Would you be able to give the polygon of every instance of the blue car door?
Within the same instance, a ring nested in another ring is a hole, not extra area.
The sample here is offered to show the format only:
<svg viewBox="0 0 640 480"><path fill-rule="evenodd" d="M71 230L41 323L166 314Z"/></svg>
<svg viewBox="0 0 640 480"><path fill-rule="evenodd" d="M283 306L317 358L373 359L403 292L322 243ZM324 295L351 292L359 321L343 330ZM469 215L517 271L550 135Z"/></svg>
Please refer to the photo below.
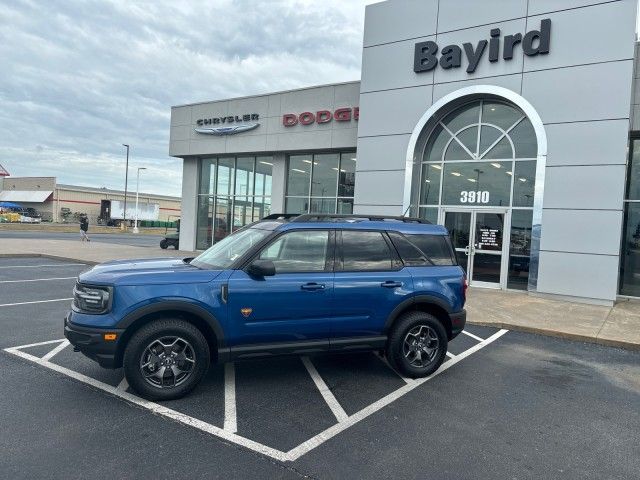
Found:
<svg viewBox="0 0 640 480"><path fill-rule="evenodd" d="M226 340L233 350L239 351L240 346L257 346L270 344L314 342L328 347L334 283L333 265L334 261L334 231L314 229L287 231L278 236L258 253L254 260L271 260L277 269L275 275L255 278L243 270L234 271L228 282L228 297L229 333Z"/></svg>
<svg viewBox="0 0 640 480"><path fill-rule="evenodd" d="M331 336L332 340L362 337L374 337L382 335L386 320L394 309L413 292L413 279L408 269L404 267L385 232L375 231L343 230L336 233L337 250L334 295L335 308Z"/></svg>

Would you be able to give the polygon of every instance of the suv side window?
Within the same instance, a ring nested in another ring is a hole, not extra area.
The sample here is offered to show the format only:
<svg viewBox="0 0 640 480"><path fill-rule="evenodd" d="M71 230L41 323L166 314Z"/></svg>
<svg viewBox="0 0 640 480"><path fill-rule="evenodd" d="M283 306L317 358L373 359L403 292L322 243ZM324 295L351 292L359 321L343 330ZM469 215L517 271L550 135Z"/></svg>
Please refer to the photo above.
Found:
<svg viewBox="0 0 640 480"><path fill-rule="evenodd" d="M323 230L306 230L286 232L261 251L258 258L262 260L272 260L278 273L319 272L326 270L330 259L329 250L330 246L329 231Z"/></svg>
<svg viewBox="0 0 640 480"><path fill-rule="evenodd" d="M456 264L448 237L440 235L410 234L403 234L396 232L388 232L392 241L406 266L451 266Z"/></svg>
<svg viewBox="0 0 640 480"><path fill-rule="evenodd" d="M343 271L385 271L394 270L394 257L385 238L381 232L363 231L342 231Z"/></svg>

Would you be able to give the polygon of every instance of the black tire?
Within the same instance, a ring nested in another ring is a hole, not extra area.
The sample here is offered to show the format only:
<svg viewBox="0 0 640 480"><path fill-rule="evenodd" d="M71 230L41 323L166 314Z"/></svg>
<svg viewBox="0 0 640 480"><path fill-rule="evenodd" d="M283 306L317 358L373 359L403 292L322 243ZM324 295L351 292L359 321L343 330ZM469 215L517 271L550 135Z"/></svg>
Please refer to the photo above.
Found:
<svg viewBox="0 0 640 480"><path fill-rule="evenodd" d="M401 375L411 378L419 378L429 376L437 370L445 359L448 346L448 338L445 328L437 318L425 312L416 311L404 314L393 325L387 342L386 355L389 362ZM425 333L425 339L420 340L421 336L414 336L417 331ZM417 346L426 344L424 349ZM426 360L421 360L424 353ZM420 354L420 361L416 360ZM410 354L408 359L406 351Z"/></svg>
<svg viewBox="0 0 640 480"><path fill-rule="evenodd" d="M208 344L202 333L193 325L182 320L172 319L163 319L154 321L144 326L131 337L125 349L123 361L125 376L131 388L147 400L171 400L183 397L197 386L206 374L210 361L210 352ZM169 351L166 346L171 344L173 338L179 339ZM159 378L160 368L164 368L162 379ZM143 361L149 366L143 369ZM180 352L183 344L188 345ZM175 370L182 373L174 375ZM156 354L153 349L160 350Z"/></svg>
<svg viewBox="0 0 640 480"><path fill-rule="evenodd" d="M179 250L179 242L175 242L174 241L173 246L175 250Z"/></svg>
<svg viewBox="0 0 640 480"><path fill-rule="evenodd" d="M163 249L167 249L168 247L168 241L165 239L164 239L160 241L160 248Z"/></svg>

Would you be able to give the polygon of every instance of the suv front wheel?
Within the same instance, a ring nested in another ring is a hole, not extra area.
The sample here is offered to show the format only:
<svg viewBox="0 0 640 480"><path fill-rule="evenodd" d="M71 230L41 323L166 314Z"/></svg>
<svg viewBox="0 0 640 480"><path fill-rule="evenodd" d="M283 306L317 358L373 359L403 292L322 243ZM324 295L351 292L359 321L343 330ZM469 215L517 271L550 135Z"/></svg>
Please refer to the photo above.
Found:
<svg viewBox="0 0 640 480"><path fill-rule="evenodd" d="M133 335L126 347L123 360L125 376L130 386L143 397L150 400L170 400L180 398L195 388L207 372L210 360L210 353L207 341L200 331L190 323L175 319L155 320L144 326Z"/></svg>
<svg viewBox="0 0 640 480"><path fill-rule="evenodd" d="M444 361L448 346L447 334L441 322L430 314L422 312L408 312L400 317L392 327L387 344L386 356L390 364L402 375L411 378L417 378L429 376L437 370Z"/></svg>

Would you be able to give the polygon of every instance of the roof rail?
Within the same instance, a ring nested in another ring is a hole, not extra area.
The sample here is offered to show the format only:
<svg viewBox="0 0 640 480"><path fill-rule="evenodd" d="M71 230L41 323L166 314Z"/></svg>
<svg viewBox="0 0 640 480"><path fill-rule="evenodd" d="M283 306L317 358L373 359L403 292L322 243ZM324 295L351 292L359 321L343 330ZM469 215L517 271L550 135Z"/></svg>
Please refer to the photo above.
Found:
<svg viewBox="0 0 640 480"><path fill-rule="evenodd" d="M277 213L275 214L271 214L261 219L264 220L289 220L297 217L301 215L299 214L293 214Z"/></svg>
<svg viewBox="0 0 640 480"><path fill-rule="evenodd" d="M353 222L366 221L379 221L398 222L409 223L432 224L427 220L411 217L395 216L373 215L359 215L355 214L345 215L335 214L337 215L325 214L305 214L296 216L291 220L293 223L306 222L334 222L349 221Z"/></svg>

